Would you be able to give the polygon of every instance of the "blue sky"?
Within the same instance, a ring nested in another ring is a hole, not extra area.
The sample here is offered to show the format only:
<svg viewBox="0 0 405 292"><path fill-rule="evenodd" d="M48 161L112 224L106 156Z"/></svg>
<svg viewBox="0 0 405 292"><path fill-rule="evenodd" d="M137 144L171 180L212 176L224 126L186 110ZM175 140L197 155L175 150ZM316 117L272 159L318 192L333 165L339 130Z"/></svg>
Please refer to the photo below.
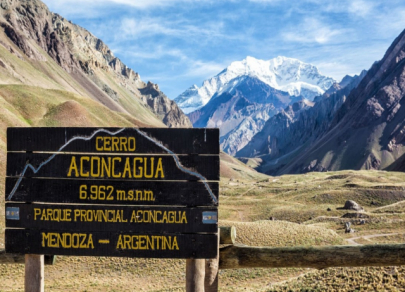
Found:
<svg viewBox="0 0 405 292"><path fill-rule="evenodd" d="M125 64L141 75L142 80L158 83L162 91L170 98L174 98L193 84L201 85L202 81L217 74L229 65L232 61L241 60L248 56L266 60L280 55L295 58L318 66L323 73L339 80L346 74L355 74L370 67L373 62L382 58L387 48L405 27L405 1L391 0L384 1L348 0L333 1L325 0L296 0L290 1L274 0L89 0L43 0L48 6L50 10L85 28L104 41Z"/></svg>

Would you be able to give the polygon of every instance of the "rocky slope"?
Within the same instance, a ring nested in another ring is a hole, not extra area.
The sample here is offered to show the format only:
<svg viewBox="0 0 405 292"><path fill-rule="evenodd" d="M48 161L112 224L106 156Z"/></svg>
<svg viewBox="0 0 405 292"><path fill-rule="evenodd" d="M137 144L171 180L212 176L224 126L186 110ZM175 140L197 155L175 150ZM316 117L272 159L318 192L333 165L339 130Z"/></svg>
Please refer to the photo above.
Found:
<svg viewBox="0 0 405 292"><path fill-rule="evenodd" d="M322 75L316 67L310 64L304 63L296 59L283 57L279 57L265 61L249 57L241 61L234 62L216 76L204 81L201 87L194 85L178 96L175 100L185 113L189 113L204 106L213 96L228 92L246 76L257 79L271 87L277 90L285 92L292 96L301 96L310 100L323 93L335 82L332 78Z"/></svg>
<svg viewBox="0 0 405 292"><path fill-rule="evenodd" d="M309 143L296 149L299 155L289 153L269 159L258 168L267 173L297 173L311 171L319 171L349 169L389 169L400 170L403 165L405 150L405 45L405 30L395 40L385 54L382 60L375 62L356 88L351 91L347 99L331 118L330 124Z"/></svg>
<svg viewBox="0 0 405 292"><path fill-rule="evenodd" d="M221 148L226 152L230 154L234 154L246 144L255 133L259 132L267 120L294 99L289 94L275 89L255 78L251 77L243 77L233 81L234 87L230 90L219 95L216 95L202 108L189 114L190 119L195 127L217 127L220 129L221 143Z"/></svg>
<svg viewBox="0 0 405 292"><path fill-rule="evenodd" d="M315 98L316 104L306 101L301 101L289 106L268 120L261 131L241 150L235 155L238 157L261 157L261 163L258 167L259 170L267 173L278 174L282 171L284 166L296 160L311 144L328 131L333 120L335 114L345 101L351 90L357 86L366 73L364 70L360 76L348 77L343 78L342 82L336 83L326 92L321 96Z"/></svg>
<svg viewBox="0 0 405 292"><path fill-rule="evenodd" d="M255 134L261 130L268 119L288 105L306 97L312 100L314 96L324 92L332 85L333 79L320 74L316 67L291 58L279 57L268 61L258 60L248 56L246 59L240 62L234 62L218 75L204 82L201 88L195 86L189 89L182 95L176 99L180 106L186 111L196 108L205 103L202 107L188 114L191 121L195 127L220 127L221 139L221 148L227 153L233 155L247 144Z"/></svg>
<svg viewBox="0 0 405 292"><path fill-rule="evenodd" d="M159 90L159 95L150 95L146 89L148 85L142 81L139 75L120 61L103 42L86 30L74 24L60 16L49 11L45 4L38 0L0 0L0 49L4 52L0 62L3 78L0 79L1 84L26 84L48 88L65 90L97 100L112 110L133 115L140 123L158 126L165 124L170 127L190 127L191 123L185 115ZM9 53L23 62L21 70L15 70L12 58L4 58ZM54 67L54 62L60 66L64 72ZM159 101L151 102L144 102L157 97ZM160 102L164 102L164 106L156 106Z"/></svg>

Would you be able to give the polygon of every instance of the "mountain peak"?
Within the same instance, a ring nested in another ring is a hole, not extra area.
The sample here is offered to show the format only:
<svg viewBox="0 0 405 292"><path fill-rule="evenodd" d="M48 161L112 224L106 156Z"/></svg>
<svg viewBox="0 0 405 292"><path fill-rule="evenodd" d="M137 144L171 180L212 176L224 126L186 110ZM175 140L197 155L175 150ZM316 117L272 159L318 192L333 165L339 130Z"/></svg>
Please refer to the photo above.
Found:
<svg viewBox="0 0 405 292"><path fill-rule="evenodd" d="M257 59L251 56L247 56L246 58L240 61L234 61L228 67L212 78L205 80L200 88L196 86L188 89L176 98L175 100L185 113L189 113L204 106L215 94L220 94L235 87L231 84L239 81L244 77L249 76L259 80L273 88L287 93L291 96L301 96L312 101L315 96L322 94L336 81L332 78L321 74L317 67L311 64L305 63L297 59L281 56L268 60Z"/></svg>

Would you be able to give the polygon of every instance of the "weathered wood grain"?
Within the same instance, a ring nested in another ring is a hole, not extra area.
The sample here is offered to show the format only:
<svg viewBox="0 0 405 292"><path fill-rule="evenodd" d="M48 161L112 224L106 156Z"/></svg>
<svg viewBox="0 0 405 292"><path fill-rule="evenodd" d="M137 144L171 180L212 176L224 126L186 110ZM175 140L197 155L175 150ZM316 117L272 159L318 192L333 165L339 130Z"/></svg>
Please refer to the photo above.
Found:
<svg viewBox="0 0 405 292"><path fill-rule="evenodd" d="M204 288L204 292L218 292L219 281L218 277L219 271L219 250L216 258L210 259L206 259L205 264L205 273ZM218 229L218 234L222 233L223 228L219 228L221 229Z"/></svg>
<svg viewBox="0 0 405 292"><path fill-rule="evenodd" d="M205 260L203 259L187 259L186 262L186 292L204 292L204 288L205 268Z"/></svg>
<svg viewBox="0 0 405 292"><path fill-rule="evenodd" d="M44 255L40 255L26 254L25 257L25 279L24 283L25 287L25 292L44 292Z"/></svg>
<svg viewBox="0 0 405 292"><path fill-rule="evenodd" d="M220 243L223 244L235 244L236 236L236 228L233 226L221 226L220 229Z"/></svg>
<svg viewBox="0 0 405 292"><path fill-rule="evenodd" d="M369 245L347 246L300 247L282 247L278 248L262 247L230 246L220 249L220 258L219 265L220 269L260 268L280 268L289 267L312 268L321 269L331 267L353 267L376 266L392 266L405 265L405 244L394 244L392 245Z"/></svg>

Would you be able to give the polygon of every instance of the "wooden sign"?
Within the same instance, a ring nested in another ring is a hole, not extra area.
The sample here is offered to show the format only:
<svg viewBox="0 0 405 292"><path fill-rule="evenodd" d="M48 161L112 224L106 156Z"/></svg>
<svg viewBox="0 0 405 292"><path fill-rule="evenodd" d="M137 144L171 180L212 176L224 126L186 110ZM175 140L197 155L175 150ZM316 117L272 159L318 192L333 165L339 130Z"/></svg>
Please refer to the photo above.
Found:
<svg viewBox="0 0 405 292"><path fill-rule="evenodd" d="M185 258L206 258L215 257L217 253L217 218L219 167L219 129L95 128L9 128L7 144L6 213L6 252L41 254ZM76 247L79 241L88 247Z"/></svg>

